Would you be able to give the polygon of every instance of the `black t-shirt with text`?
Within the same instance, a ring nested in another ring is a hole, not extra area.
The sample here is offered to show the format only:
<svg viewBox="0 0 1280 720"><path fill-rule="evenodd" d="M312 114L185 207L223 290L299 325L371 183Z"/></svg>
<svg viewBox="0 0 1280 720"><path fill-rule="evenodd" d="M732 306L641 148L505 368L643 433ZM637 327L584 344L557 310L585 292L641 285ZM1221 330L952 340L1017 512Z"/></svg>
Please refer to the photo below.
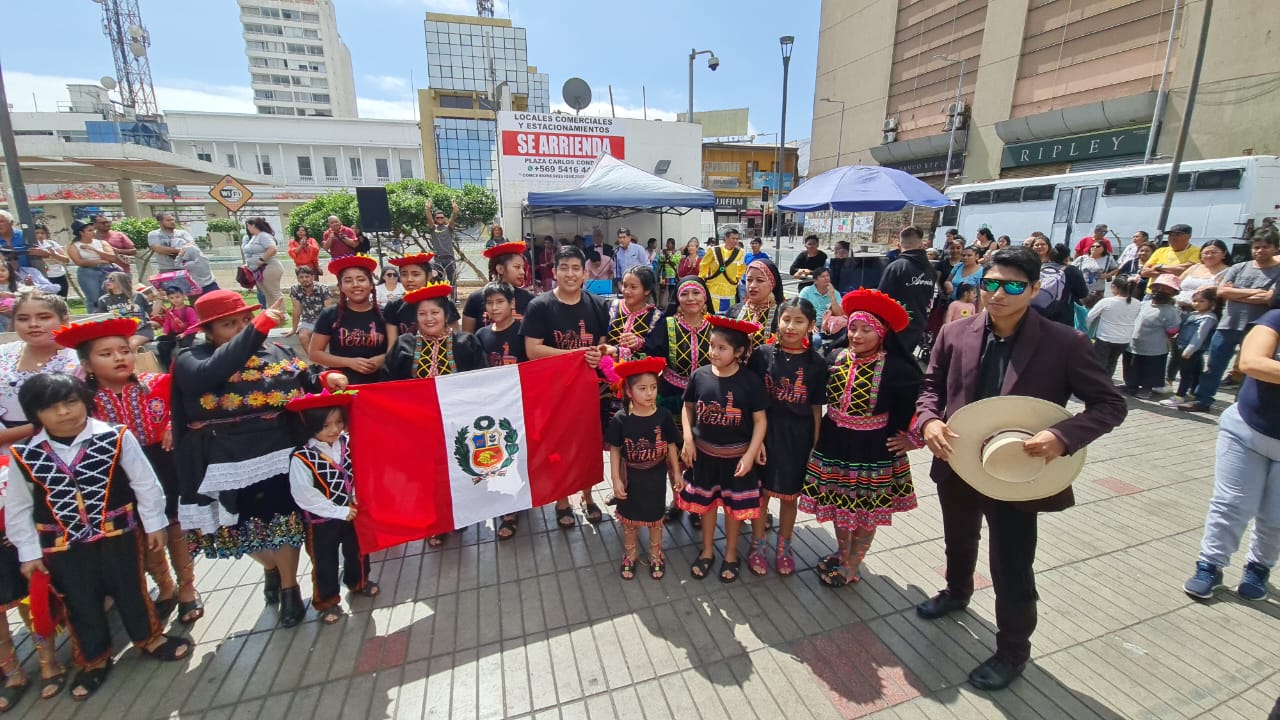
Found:
<svg viewBox="0 0 1280 720"><path fill-rule="evenodd" d="M802 353L789 353L772 343L758 348L751 353L753 364L758 363L763 373L763 379L769 398L769 409L774 412L787 412L812 419L813 407L824 405L828 371L827 362L820 354L810 349Z"/></svg>
<svg viewBox="0 0 1280 720"><path fill-rule="evenodd" d="M343 310L339 319L339 307L330 307L322 311L315 324L315 334L329 336L328 352L339 357L358 358L370 358L385 354L387 350L387 337L385 333L385 322L380 313L372 309L364 311ZM381 379L381 373L363 374L344 367L343 372L352 384L375 382Z"/></svg>
<svg viewBox="0 0 1280 720"><path fill-rule="evenodd" d="M561 302L553 292L546 292L534 298L527 307L521 325L521 335L525 338L541 339L548 346L563 350L574 350L586 348L601 343L606 336L608 328L608 308L605 300L584 291L578 303L570 305Z"/></svg>
<svg viewBox="0 0 1280 720"><path fill-rule="evenodd" d="M618 411L611 419L604 432L604 440L609 446L620 448L625 462L630 471L651 471L664 476L667 471L668 447L679 447L680 439L672 416L666 408L658 407L650 416L631 415L627 410Z"/></svg>
<svg viewBox="0 0 1280 720"><path fill-rule="evenodd" d="M521 335L521 321L516 320L504 330L496 332L491 324L479 329L475 335L483 347L488 367L494 367L525 362L527 358L524 339Z"/></svg>
<svg viewBox="0 0 1280 720"><path fill-rule="evenodd" d="M753 413L767 408L767 396L764 384L759 375L741 366L732 376L720 377L714 374L712 366L707 365L694 370L684 394L683 403L695 405L693 434L696 439L713 445L727 447L749 444L754 426Z"/></svg>

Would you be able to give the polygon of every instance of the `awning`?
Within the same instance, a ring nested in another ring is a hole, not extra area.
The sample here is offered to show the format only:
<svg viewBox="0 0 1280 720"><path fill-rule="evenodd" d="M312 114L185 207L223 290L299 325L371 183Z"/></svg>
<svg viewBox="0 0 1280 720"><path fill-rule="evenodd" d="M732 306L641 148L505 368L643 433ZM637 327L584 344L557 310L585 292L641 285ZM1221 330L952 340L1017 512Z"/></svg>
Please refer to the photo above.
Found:
<svg viewBox="0 0 1280 720"><path fill-rule="evenodd" d="M131 143L105 143L71 142L48 136L20 136L16 138L24 183L36 184L113 183L124 179L159 185L213 185L225 175L231 175L246 185L283 185L278 179Z"/></svg>
<svg viewBox="0 0 1280 720"><path fill-rule="evenodd" d="M554 191L529 193L524 208L527 217L562 213L583 215L607 219L643 212L657 212L683 214L692 209L715 209L715 197L713 192L658 177L608 155L601 155L589 173L577 187Z"/></svg>

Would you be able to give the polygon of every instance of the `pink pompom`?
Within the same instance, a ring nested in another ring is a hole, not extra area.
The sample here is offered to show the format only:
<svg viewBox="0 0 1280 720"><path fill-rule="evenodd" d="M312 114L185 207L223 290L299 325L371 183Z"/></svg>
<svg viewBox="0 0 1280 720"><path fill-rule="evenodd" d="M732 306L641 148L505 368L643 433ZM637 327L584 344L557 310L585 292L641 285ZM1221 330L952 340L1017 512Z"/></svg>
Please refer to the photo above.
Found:
<svg viewBox="0 0 1280 720"><path fill-rule="evenodd" d="M612 356L606 355L600 358L599 368L604 378L612 384L620 383L622 378L615 372L614 367L615 364Z"/></svg>

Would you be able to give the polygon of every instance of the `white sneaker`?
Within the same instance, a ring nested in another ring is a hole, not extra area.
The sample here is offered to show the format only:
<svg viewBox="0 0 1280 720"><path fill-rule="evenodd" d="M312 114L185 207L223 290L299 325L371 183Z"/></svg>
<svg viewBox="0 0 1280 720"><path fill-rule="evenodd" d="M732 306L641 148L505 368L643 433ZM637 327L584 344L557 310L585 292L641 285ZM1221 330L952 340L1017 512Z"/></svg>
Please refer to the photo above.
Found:
<svg viewBox="0 0 1280 720"><path fill-rule="evenodd" d="M1160 386L1152 389L1152 392L1158 394L1165 394L1171 391L1168 385Z"/></svg>
<svg viewBox="0 0 1280 720"><path fill-rule="evenodd" d="M1179 398L1175 396L1161 401L1158 404L1161 406L1172 408L1176 408L1184 401Z"/></svg>

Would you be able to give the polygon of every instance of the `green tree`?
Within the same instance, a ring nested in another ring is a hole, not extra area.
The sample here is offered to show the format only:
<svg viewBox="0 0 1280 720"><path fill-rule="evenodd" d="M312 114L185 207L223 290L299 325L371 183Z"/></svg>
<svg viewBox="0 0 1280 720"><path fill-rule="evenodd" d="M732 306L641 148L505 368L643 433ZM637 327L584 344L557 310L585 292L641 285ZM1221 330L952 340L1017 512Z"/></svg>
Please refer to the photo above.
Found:
<svg viewBox="0 0 1280 720"><path fill-rule="evenodd" d="M354 195L344 192L333 192L320 195L296 208L290 213L286 229L286 238L292 238L298 226L306 227L311 237L318 239L323 237L329 215L336 215L344 225L354 226L359 224L358 206Z"/></svg>
<svg viewBox="0 0 1280 720"><path fill-rule="evenodd" d="M226 234L237 240L241 237L242 232L242 228L236 220L231 218L211 217L206 221L206 230L209 232L214 232Z"/></svg>
<svg viewBox="0 0 1280 720"><path fill-rule="evenodd" d="M402 234L424 234L430 225L425 208L426 199L430 199L434 207L443 209L448 213L455 198L459 205L458 226L465 227L492 222L498 211L497 201L493 193L479 186L467 185L461 190L456 190L445 185L420 179L408 179L387 184L388 202L393 226ZM346 226L360 225L358 207L354 196L343 192L336 192L318 196L297 208L290 214L287 229L288 237L292 236L298 226L305 226L313 237L321 238L328 216L337 215Z"/></svg>
<svg viewBox="0 0 1280 720"><path fill-rule="evenodd" d="M123 233L130 238L135 248L139 250L148 250L147 236L149 232L159 228L159 224L154 217L123 217L112 222L112 228Z"/></svg>

